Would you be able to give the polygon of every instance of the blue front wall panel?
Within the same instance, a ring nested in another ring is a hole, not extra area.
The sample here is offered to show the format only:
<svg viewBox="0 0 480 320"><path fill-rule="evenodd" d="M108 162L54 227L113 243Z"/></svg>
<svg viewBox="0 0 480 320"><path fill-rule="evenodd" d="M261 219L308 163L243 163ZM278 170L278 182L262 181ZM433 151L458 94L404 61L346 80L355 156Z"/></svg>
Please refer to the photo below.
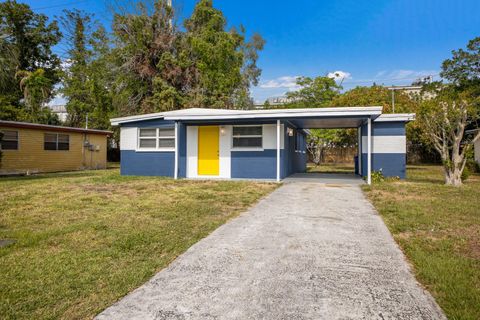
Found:
<svg viewBox="0 0 480 320"><path fill-rule="evenodd" d="M372 171L381 171L384 176L389 177L399 177L404 180L406 176L406 154L398 153L373 153L372 156ZM362 175L367 177L367 154L362 154Z"/></svg>
<svg viewBox="0 0 480 320"><path fill-rule="evenodd" d="M371 134L377 136L402 136L406 135L405 122L372 122L372 130ZM367 136L367 126L365 123L362 127L362 136Z"/></svg>
<svg viewBox="0 0 480 320"><path fill-rule="evenodd" d="M276 179L276 149L266 149L262 151L231 151L231 178L262 179ZM289 137L287 133L287 126L284 122L284 148L280 152L281 161L280 162L280 175L282 179L294 173L301 172L305 172L306 168L306 153L300 152L295 152L295 140L296 135ZM301 151L306 151L306 141L305 134L299 131L299 146Z"/></svg>
<svg viewBox="0 0 480 320"><path fill-rule="evenodd" d="M276 149L266 149L262 151L231 151L231 177L234 178L261 179L276 179ZM283 150L281 150L281 157L283 154ZM281 173L283 170L283 166L282 164Z"/></svg>
<svg viewBox="0 0 480 320"><path fill-rule="evenodd" d="M175 152L137 152L134 150L121 150L121 162L120 169L122 175L155 176L164 176L173 177L174 175L175 157ZM167 121L160 119L141 121L123 124L124 127L153 128L174 128L176 122L172 121ZM185 139L185 134L181 133L185 130L184 126L180 126L179 153L179 157L182 155L182 150L186 150ZM185 165L181 164L185 162L179 161L179 172L185 171ZM186 159L186 151L183 154Z"/></svg>
<svg viewBox="0 0 480 320"><path fill-rule="evenodd" d="M178 177L183 178L187 176L186 168L187 164L187 140L186 125L180 123L179 122L178 127L179 133L178 131L179 139L178 146L179 148L178 153L179 160Z"/></svg>
<svg viewBox="0 0 480 320"><path fill-rule="evenodd" d="M174 152L137 152L133 150L121 150L121 164L120 168L122 176L123 175L152 176L166 176L173 177L174 173L174 159L175 157Z"/></svg>

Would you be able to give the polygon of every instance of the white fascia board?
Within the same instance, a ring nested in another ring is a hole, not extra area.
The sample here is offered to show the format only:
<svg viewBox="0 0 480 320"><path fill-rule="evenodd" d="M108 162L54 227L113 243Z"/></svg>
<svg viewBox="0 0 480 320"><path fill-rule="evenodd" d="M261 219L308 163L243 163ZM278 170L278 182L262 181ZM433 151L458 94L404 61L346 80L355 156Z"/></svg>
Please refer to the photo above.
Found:
<svg viewBox="0 0 480 320"><path fill-rule="evenodd" d="M323 117L337 117L360 116L381 116L382 107L355 107L353 108L329 108L307 109L289 109L269 110L266 113L264 110L238 113L232 114L217 114L213 113L208 115L165 115L165 120L225 120L248 119L260 119L273 118L277 119L288 118Z"/></svg>
<svg viewBox="0 0 480 320"><path fill-rule="evenodd" d="M408 114L384 114L380 115L377 119L374 120L374 122L393 122L397 121L405 122L414 121L417 114L411 113Z"/></svg>
<svg viewBox="0 0 480 320"><path fill-rule="evenodd" d="M131 116L127 117L115 118L110 119L111 125L113 126L117 126L121 124L139 121L148 120L159 119L163 118L163 113L153 113L155 114L150 114Z"/></svg>

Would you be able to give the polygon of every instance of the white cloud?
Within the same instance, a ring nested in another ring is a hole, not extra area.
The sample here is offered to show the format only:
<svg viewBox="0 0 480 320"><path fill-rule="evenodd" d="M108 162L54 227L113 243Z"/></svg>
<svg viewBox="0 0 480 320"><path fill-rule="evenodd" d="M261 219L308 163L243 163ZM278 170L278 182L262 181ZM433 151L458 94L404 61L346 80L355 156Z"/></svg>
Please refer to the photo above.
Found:
<svg viewBox="0 0 480 320"><path fill-rule="evenodd" d="M338 70L340 71L336 71L328 73L327 76L330 78L332 78L337 81L340 80L340 81L348 79L351 79L351 73Z"/></svg>
<svg viewBox="0 0 480 320"><path fill-rule="evenodd" d="M296 79L300 76L283 76L278 78L270 80L265 81L260 84L260 88L266 89L283 88L287 88L290 90L296 90L300 87L296 84Z"/></svg>

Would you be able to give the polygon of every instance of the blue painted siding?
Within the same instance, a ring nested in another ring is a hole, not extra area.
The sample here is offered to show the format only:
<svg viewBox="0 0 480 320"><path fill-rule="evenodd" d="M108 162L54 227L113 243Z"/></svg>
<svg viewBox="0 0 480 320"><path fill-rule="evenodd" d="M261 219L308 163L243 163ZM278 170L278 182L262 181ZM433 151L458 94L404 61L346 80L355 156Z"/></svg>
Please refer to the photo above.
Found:
<svg viewBox="0 0 480 320"><path fill-rule="evenodd" d="M178 133L179 137L178 146L179 148L178 153L179 160L178 177L185 178L187 175L187 136L186 125L180 123L179 122L178 127L179 132Z"/></svg>
<svg viewBox="0 0 480 320"><path fill-rule="evenodd" d="M282 123L284 124L284 133L283 131L284 139L284 151L281 160L282 165L281 176L282 179L292 174L294 170L293 165L294 167L294 137L296 136L289 137L287 131L288 127L286 123Z"/></svg>
<svg viewBox="0 0 480 320"><path fill-rule="evenodd" d="M372 122L372 135L379 136L402 136L406 135L405 122ZM367 126L365 123L362 127L362 136L367 136Z"/></svg>
<svg viewBox="0 0 480 320"><path fill-rule="evenodd" d="M155 176L163 176L174 177L174 164L175 156L174 152L136 152L133 150L121 150L121 162L120 169L122 175Z"/></svg>
<svg viewBox="0 0 480 320"><path fill-rule="evenodd" d="M295 173L306 172L306 164L307 158L303 151L306 151L306 138L304 132L295 129L293 137L288 136L287 131L287 127L285 124L285 155L282 159L283 168L281 178L284 178ZM298 151L300 152L295 151L295 140L297 140Z"/></svg>
<svg viewBox="0 0 480 320"><path fill-rule="evenodd" d="M262 151L231 151L231 177L234 178L259 179L276 179L276 149L267 149ZM281 157L285 153L281 149ZM281 172L283 172L283 168L281 168Z"/></svg>
<svg viewBox="0 0 480 320"><path fill-rule="evenodd" d="M383 175L387 177L399 177L402 179L406 179L406 154L400 153L377 153L372 155L372 171L378 171L382 170ZM362 175L365 176L367 175L367 154L362 154Z"/></svg>

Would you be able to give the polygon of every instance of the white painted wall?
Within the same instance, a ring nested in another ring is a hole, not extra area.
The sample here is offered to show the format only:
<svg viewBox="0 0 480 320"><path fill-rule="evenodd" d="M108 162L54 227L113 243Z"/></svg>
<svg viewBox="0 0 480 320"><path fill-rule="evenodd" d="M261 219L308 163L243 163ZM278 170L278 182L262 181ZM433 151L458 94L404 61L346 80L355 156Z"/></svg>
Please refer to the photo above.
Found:
<svg viewBox="0 0 480 320"><path fill-rule="evenodd" d="M187 178L221 178L226 179L231 177L231 166L230 155L232 130L232 126L223 126L219 129L223 130L223 134L221 131L219 138L219 176L212 176L198 175L198 126L187 126Z"/></svg>
<svg viewBox="0 0 480 320"><path fill-rule="evenodd" d="M480 139L477 139L474 144L474 156L476 161L480 164Z"/></svg>
<svg viewBox="0 0 480 320"><path fill-rule="evenodd" d="M121 127L120 130L120 150L136 150L137 144L137 136L138 128L134 127Z"/></svg>
<svg viewBox="0 0 480 320"><path fill-rule="evenodd" d="M226 179L231 178L231 151L244 151L259 150L257 149L232 149L232 137L233 125L226 125L224 126L220 126L219 157L219 170L219 176L198 176L198 126L187 126L187 178L219 178ZM276 124L265 124L263 127L263 149L276 149ZM281 136L281 148L284 149L284 133ZM282 126L282 133L283 131L283 124Z"/></svg>
<svg viewBox="0 0 480 320"><path fill-rule="evenodd" d="M263 127L263 148L266 149L275 149L277 148L276 137L276 124L264 124ZM281 134L281 149L284 149L284 140L285 134ZM282 123L281 128L281 132L284 133L284 126Z"/></svg>
<svg viewBox="0 0 480 320"><path fill-rule="evenodd" d="M406 153L406 136L372 136L372 153ZM362 153L367 154L367 137L363 135L362 140Z"/></svg>

